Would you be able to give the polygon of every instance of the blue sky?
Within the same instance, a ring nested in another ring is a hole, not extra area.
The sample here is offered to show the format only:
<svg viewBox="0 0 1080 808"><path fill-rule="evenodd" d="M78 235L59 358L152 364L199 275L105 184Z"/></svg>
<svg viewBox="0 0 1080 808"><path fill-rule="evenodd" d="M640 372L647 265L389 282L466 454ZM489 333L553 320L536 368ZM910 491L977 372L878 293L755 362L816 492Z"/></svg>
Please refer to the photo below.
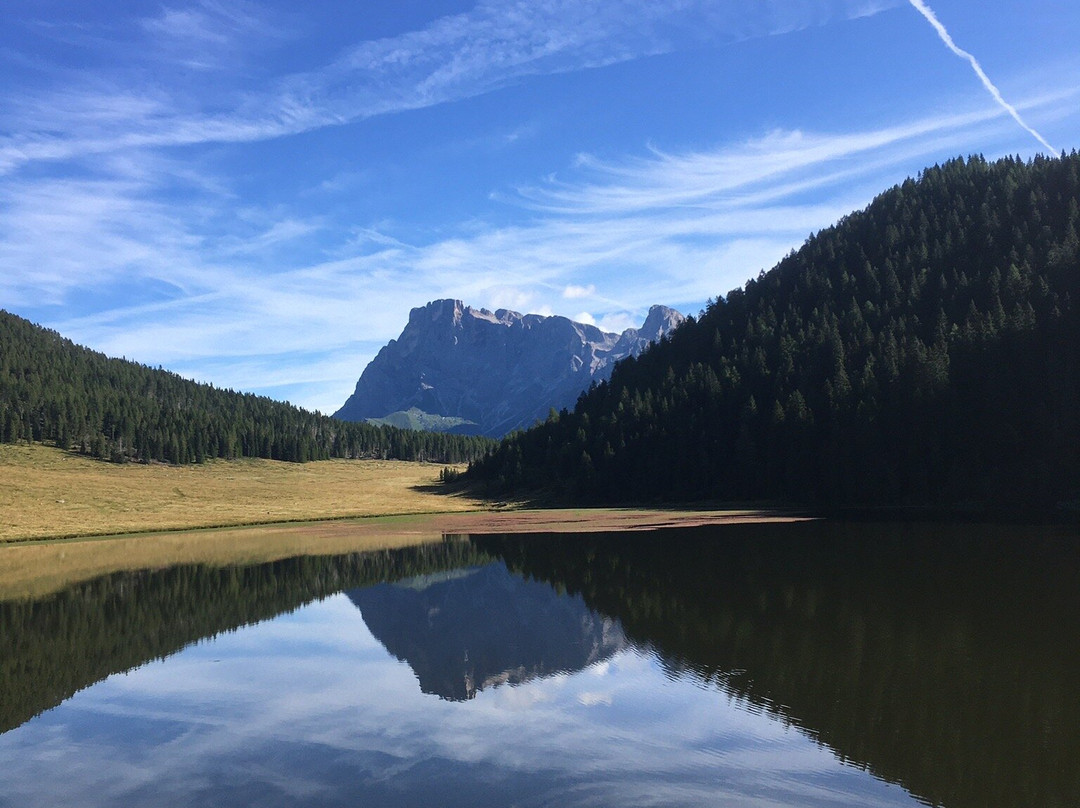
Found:
<svg viewBox="0 0 1080 808"><path fill-rule="evenodd" d="M399 334L411 308L447 296L472 305L561 314L617 330L641 323L650 304L665 303L690 314L770 266L809 236L922 168L958 155L1030 155L1080 147L1080 6L1072 0L990 3L970 0L605 0L380 3L188 2L5 0L0 37L0 306L93 348L231 388L255 391L329 413L341 405L378 347Z"/></svg>

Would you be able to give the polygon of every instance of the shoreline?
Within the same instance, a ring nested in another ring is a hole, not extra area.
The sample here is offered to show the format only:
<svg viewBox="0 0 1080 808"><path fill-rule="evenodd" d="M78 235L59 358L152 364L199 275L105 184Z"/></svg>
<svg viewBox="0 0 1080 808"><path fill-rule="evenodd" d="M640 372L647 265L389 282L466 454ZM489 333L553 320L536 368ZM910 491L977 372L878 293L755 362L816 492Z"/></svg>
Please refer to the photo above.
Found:
<svg viewBox="0 0 1080 808"><path fill-rule="evenodd" d="M114 573L189 564L220 566L266 563L293 557L369 552L443 541L451 537L505 533L647 531L665 528L760 522L803 521L806 517L781 511L745 509L714 510L692 509L681 510L600 508L592 509L544 509L403 514L264 524L21 541L0 545L0 600L41 597L78 583Z"/></svg>

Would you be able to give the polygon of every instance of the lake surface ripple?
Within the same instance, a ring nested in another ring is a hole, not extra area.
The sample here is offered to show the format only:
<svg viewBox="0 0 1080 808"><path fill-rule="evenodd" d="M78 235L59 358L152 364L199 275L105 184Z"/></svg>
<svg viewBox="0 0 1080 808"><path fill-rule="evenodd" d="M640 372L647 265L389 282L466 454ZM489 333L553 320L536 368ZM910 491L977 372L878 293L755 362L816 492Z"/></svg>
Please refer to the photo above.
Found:
<svg viewBox="0 0 1080 808"><path fill-rule="evenodd" d="M335 556L306 556L250 566L189 565L108 575L42 598L0 602L0 806L639 806L1061 806L1080 806L1080 536L1074 527L807 522L619 533L453 537L419 547Z"/></svg>

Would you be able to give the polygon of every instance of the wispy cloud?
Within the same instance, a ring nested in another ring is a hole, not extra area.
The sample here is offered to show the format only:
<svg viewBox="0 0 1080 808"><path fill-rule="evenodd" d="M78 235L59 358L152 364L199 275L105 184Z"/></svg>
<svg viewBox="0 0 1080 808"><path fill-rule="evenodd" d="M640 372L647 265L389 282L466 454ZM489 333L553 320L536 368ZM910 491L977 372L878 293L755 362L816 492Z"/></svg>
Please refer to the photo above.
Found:
<svg viewBox="0 0 1080 808"><path fill-rule="evenodd" d="M50 319L49 325L87 345L231 387L259 390L330 412L342 404L369 358L402 328L410 308L440 297L459 297L474 305L585 316L613 330L640 323L650 304L664 303L694 314L706 299L726 292L775 263L810 234L867 203L876 192L938 159L979 143L1011 143L1002 116L985 109L859 132L827 133L780 131L706 151L671 153L659 151L617 161L579 157L564 178L503 195L504 205L523 207L527 221L501 227L477 221L437 240L400 224L372 225L333 239L334 226L282 209L236 208L234 199L180 164L146 156L129 164L121 180L10 181L0 188L0 201L9 213L0 223L0 261L14 269L0 278L0 297L29 304L42 293L58 304L78 298L85 314ZM159 197L164 176L184 203L166 203ZM1075 96L1043 100L1055 110Z"/></svg>
<svg viewBox="0 0 1080 808"><path fill-rule="evenodd" d="M144 29L157 36L192 42L203 42L215 45L236 44L238 39L253 36L274 38L283 36L282 31L268 21L258 6L244 0L232 0L228 4L209 0L201 0L193 5L181 7L164 6L158 15L144 19L141 24Z"/></svg>
<svg viewBox="0 0 1080 808"><path fill-rule="evenodd" d="M236 0L227 4L210 0L201 0L195 4L178 7L165 6L157 15L143 19L140 26L145 42L145 57L174 63L190 70L216 71L236 63L243 53L259 43L277 43L289 38L282 26L274 25L267 17L265 11L244 0Z"/></svg>
<svg viewBox="0 0 1080 808"><path fill-rule="evenodd" d="M1000 91L990 79L974 56L969 52L957 46L948 31L935 14L923 0L909 0L912 6L930 23L946 46L957 56L968 61L976 75L998 105L1002 108L1024 129L1031 135L1052 154L1056 153L1054 149L1042 135L1025 122L1016 108L1004 99Z"/></svg>
<svg viewBox="0 0 1080 808"><path fill-rule="evenodd" d="M146 30L155 35L162 35L171 39L194 41L219 45L227 43L230 37L216 26L211 24L207 14L203 11L195 9L179 9L165 8L159 17L146 20L143 24Z"/></svg>
<svg viewBox="0 0 1080 808"><path fill-rule="evenodd" d="M194 106L185 84L172 89L140 79L137 89L115 90L92 77L76 85L17 101L0 120L11 134L0 138L0 173L8 173L29 162L62 160L126 149L259 141L472 97L532 76L593 68L664 53L690 41L768 36L843 18L862 16L885 5L852 0L824 0L808 3L762 0L749 12L742 3L674 0L647 3L600 0L487 0L469 12L440 18L424 28L389 38L361 42L320 69L289 75L258 87L202 85L202 103ZM237 34L269 36L272 28L247 7L206 2L183 9L167 8L141 25L153 44L165 47L171 60L181 53L195 67L211 67L230 48ZM116 111L102 117L96 110Z"/></svg>

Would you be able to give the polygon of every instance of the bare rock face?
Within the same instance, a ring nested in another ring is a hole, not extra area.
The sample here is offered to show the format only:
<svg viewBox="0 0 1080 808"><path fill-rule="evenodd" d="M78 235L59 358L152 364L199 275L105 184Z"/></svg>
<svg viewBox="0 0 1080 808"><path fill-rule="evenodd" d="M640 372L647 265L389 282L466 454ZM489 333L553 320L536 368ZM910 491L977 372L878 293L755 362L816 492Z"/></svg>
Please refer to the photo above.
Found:
<svg viewBox="0 0 1080 808"><path fill-rule="evenodd" d="M550 409L570 407L593 380L607 379L617 360L640 353L649 344L668 333L685 319L678 312L663 306L652 306L643 327L615 334L559 316L524 315L508 310L473 309L456 300L439 300L411 311L409 321L399 338L388 343L363 371L355 390L335 416L347 420L357 421L415 408L432 415L464 419L476 423L475 432L496 438L545 418Z"/></svg>

